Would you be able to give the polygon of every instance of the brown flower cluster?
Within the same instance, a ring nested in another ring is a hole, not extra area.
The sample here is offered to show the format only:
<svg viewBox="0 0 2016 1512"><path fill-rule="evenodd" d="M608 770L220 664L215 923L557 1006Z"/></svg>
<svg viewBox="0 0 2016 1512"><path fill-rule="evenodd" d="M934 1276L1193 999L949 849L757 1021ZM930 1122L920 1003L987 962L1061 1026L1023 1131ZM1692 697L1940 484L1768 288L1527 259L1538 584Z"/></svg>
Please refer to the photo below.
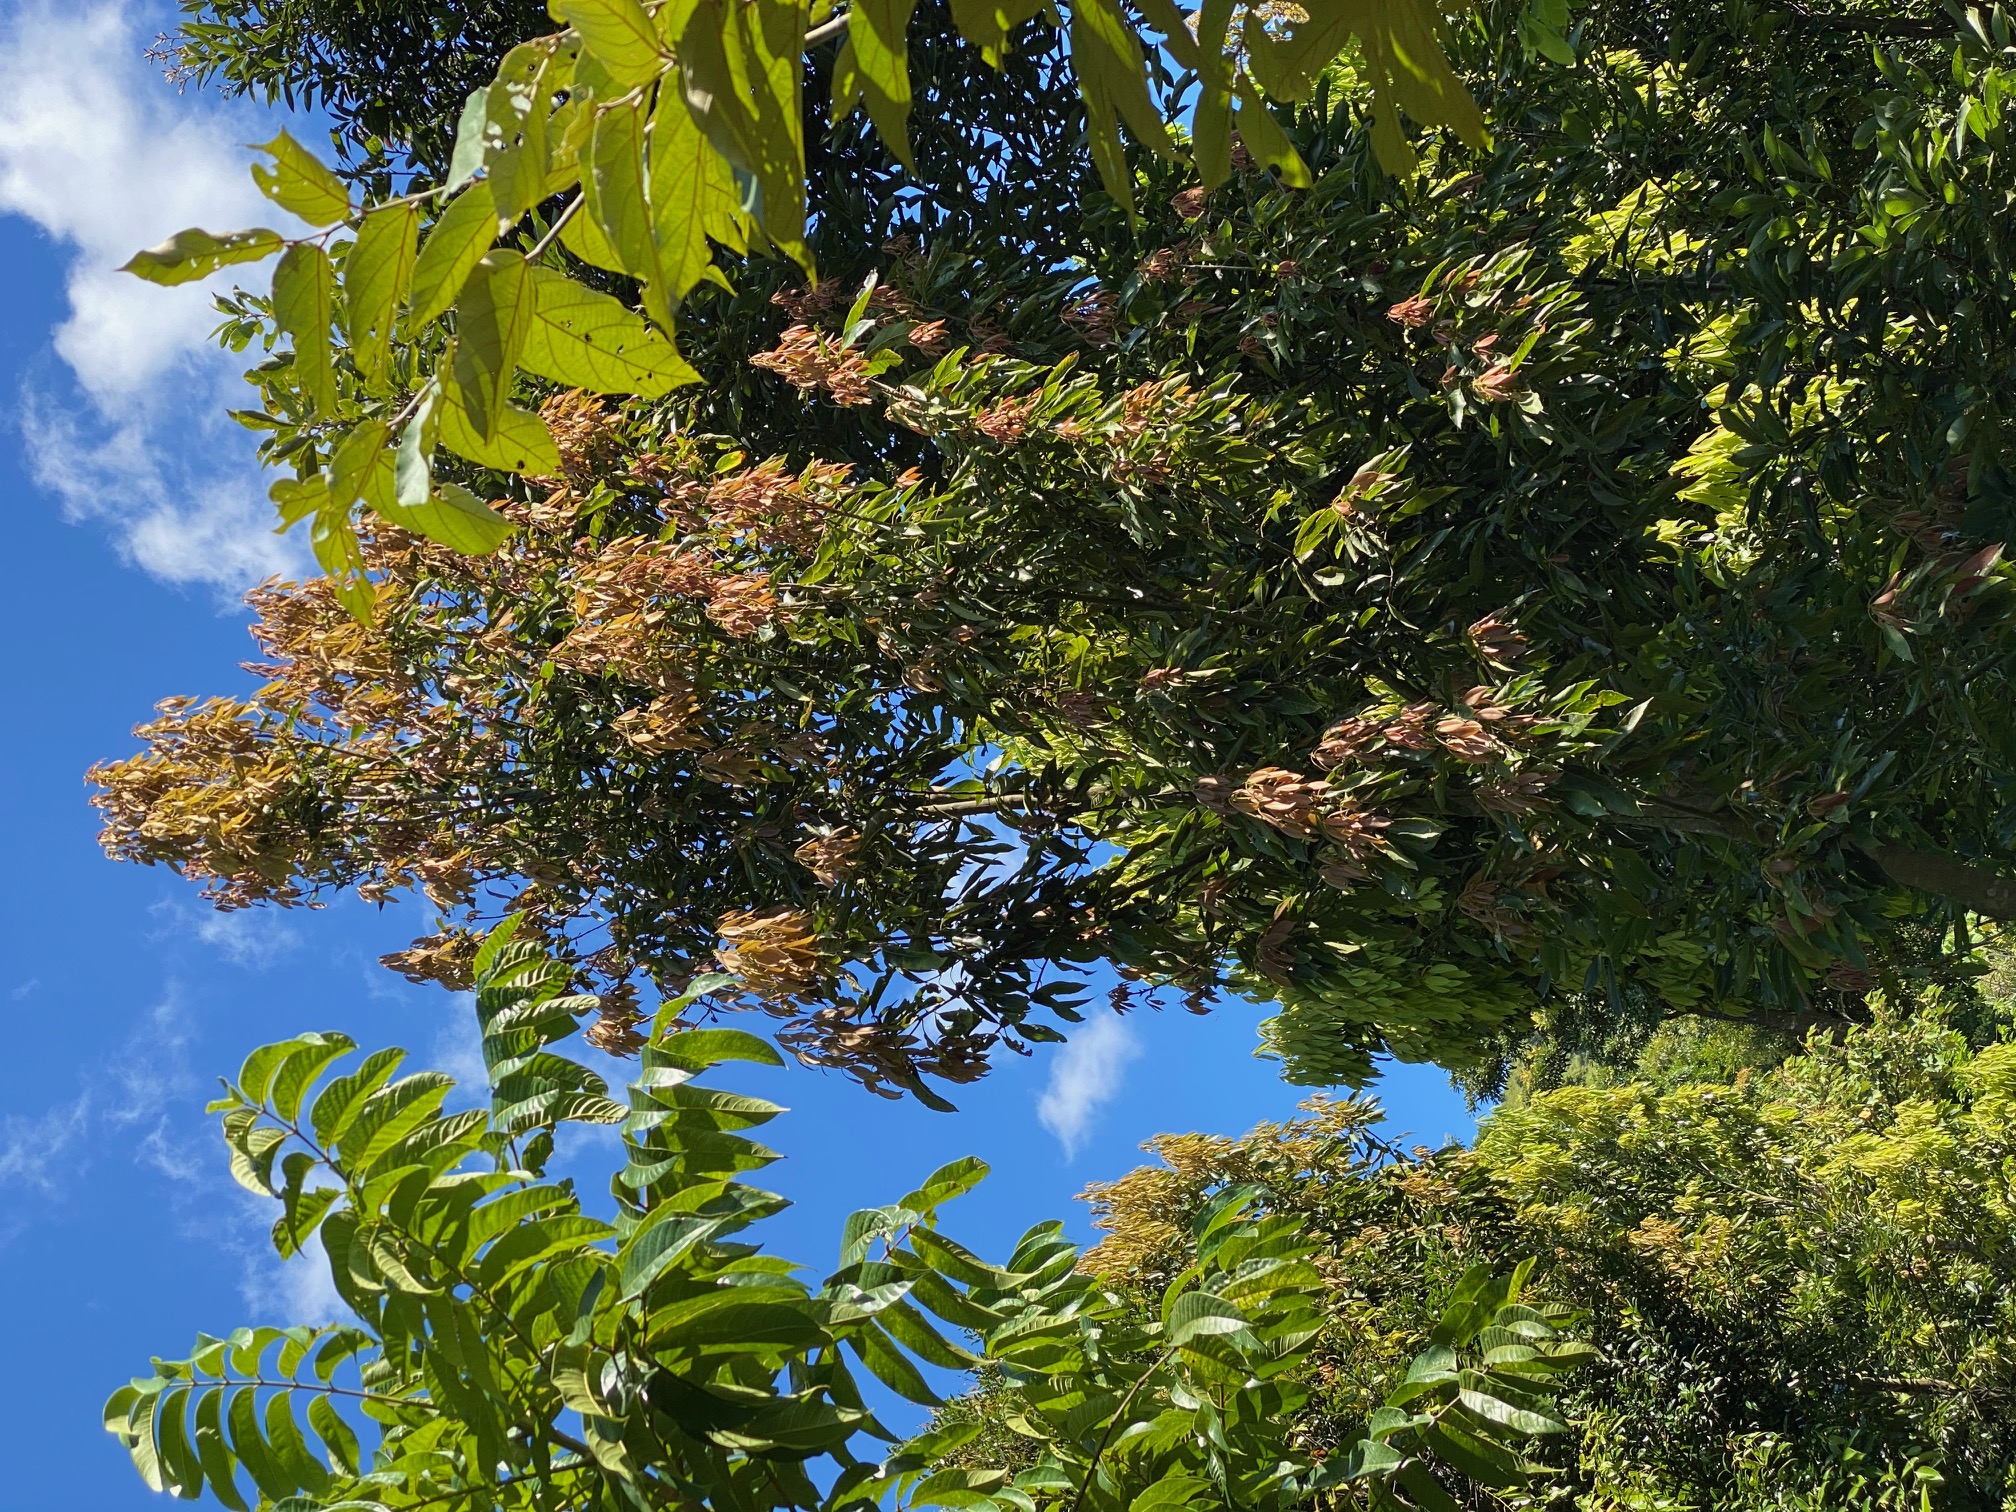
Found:
<svg viewBox="0 0 2016 1512"><path fill-rule="evenodd" d="M972 425L985 437L1003 447L1012 447L1026 436L1030 423L1030 417L1041 395L1033 394L1022 398L1005 398L975 415Z"/></svg>
<svg viewBox="0 0 2016 1512"><path fill-rule="evenodd" d="M758 910L732 911L722 916L716 927L724 944L717 953L722 969L740 978L746 989L759 998L773 1001L807 995L818 989L824 970L811 915L784 904Z"/></svg>
<svg viewBox="0 0 2016 1512"><path fill-rule="evenodd" d="M767 573L729 573L705 552L641 535L617 537L575 573L572 606L576 626L553 652L554 661L589 675L611 675L676 696L690 696L693 690L679 628L683 604L700 600L708 617L730 635L747 636L776 621L779 606Z"/></svg>
<svg viewBox="0 0 2016 1512"><path fill-rule="evenodd" d="M855 872L860 864L861 836L850 831L834 831L826 834L816 835L802 843L793 853L796 860L810 870L818 882L829 887L837 885Z"/></svg>
<svg viewBox="0 0 2016 1512"><path fill-rule="evenodd" d="M709 530L739 545L804 553L816 546L834 502L851 474L851 464L813 461L796 474L788 472L782 459L774 459L723 474L706 481L691 480L667 491L667 509L674 517L695 528L703 523Z"/></svg>
<svg viewBox="0 0 2016 1512"><path fill-rule="evenodd" d="M1119 310L1118 297L1113 291L1101 288L1089 292L1067 303L1062 313L1064 323L1095 344L1104 344L1113 340L1116 333Z"/></svg>
<svg viewBox="0 0 2016 1512"><path fill-rule="evenodd" d="M416 984L436 983L455 991L467 991L474 987L474 962L482 941L478 935L464 930L447 930L415 939L406 950L381 956L380 963Z"/></svg>
<svg viewBox="0 0 2016 1512"><path fill-rule="evenodd" d="M1466 644L1488 665L1503 669L1513 668L1523 659L1529 644L1528 639L1499 612L1493 611L1469 626L1465 633Z"/></svg>
<svg viewBox="0 0 2016 1512"><path fill-rule="evenodd" d="M598 996L597 1019L583 1031L583 1040L610 1055L631 1056L640 1052L647 1040L636 1027L644 1019L638 1005L638 991L629 980L622 980Z"/></svg>
<svg viewBox="0 0 2016 1512"><path fill-rule="evenodd" d="M834 339L806 325L792 325L783 332L776 348L749 358L750 365L778 373L800 391L808 393L824 388L839 405L867 404L872 397L866 360Z"/></svg>
<svg viewBox="0 0 2016 1512"><path fill-rule="evenodd" d="M986 1073L992 1042L982 1035L953 1032L928 1041L894 1024L861 1019L849 1008L825 1007L779 1030L777 1040L804 1064L842 1070L871 1091L887 1097L900 1096L895 1087L914 1087L922 1077L932 1077L958 1084L975 1082Z"/></svg>
<svg viewBox="0 0 2016 1512"><path fill-rule="evenodd" d="M549 398L541 407L540 413L561 457L563 480L577 488L617 467L629 454L621 420L602 400L576 389Z"/></svg>
<svg viewBox="0 0 2016 1512"><path fill-rule="evenodd" d="M1519 945L1531 936L1531 925L1521 913L1504 902L1505 884L1479 874L1468 881L1456 900L1458 911L1509 945Z"/></svg>
<svg viewBox="0 0 2016 1512"><path fill-rule="evenodd" d="M101 844L114 859L169 866L184 876L206 882L206 895L226 908L266 901L293 902L301 893L291 874L311 843L305 824L313 818L318 794L313 782L276 738L275 718L255 703L216 698L201 702L182 696L157 705L160 717L135 729L148 749L126 760L94 766L87 777L101 789L91 800L104 816Z"/></svg>
<svg viewBox="0 0 2016 1512"><path fill-rule="evenodd" d="M1427 297L1417 295L1392 305L1387 312L1387 319L1407 329L1417 329L1427 326L1434 317L1434 305Z"/></svg>
<svg viewBox="0 0 2016 1512"><path fill-rule="evenodd" d="M1334 885L1345 886L1373 877L1369 863L1389 848L1386 834L1393 821L1362 806L1321 778L1311 779L1284 768L1270 767L1258 769L1237 783L1226 777L1206 777L1193 788L1199 804L1218 813L1245 815L1298 840L1327 842L1342 853L1325 860L1321 874Z"/></svg>
<svg viewBox="0 0 2016 1512"><path fill-rule="evenodd" d="M771 295L771 303L785 310L793 321L800 324L811 325L831 314L847 309L853 300L847 287L837 282L829 281L814 289L778 290Z"/></svg>
<svg viewBox="0 0 2016 1512"><path fill-rule="evenodd" d="M690 680L671 673L666 680L684 684L652 700L650 704L625 711L612 722L611 729L625 744L647 756L657 756L680 750L706 749L712 742L698 729L699 703Z"/></svg>

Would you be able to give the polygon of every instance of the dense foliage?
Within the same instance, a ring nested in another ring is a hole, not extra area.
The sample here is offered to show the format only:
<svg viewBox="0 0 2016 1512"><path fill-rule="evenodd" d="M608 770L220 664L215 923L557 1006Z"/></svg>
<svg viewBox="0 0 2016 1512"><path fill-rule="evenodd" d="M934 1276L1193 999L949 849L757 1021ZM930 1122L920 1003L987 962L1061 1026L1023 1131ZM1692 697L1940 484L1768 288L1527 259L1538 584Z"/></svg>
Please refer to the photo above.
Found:
<svg viewBox="0 0 2016 1512"><path fill-rule="evenodd" d="M1368 1131L1377 1109L1363 1100L1312 1103L1303 1119L1234 1140L1187 1134L1153 1141L1160 1162L1088 1192L1108 1236L1086 1263L1109 1284L1151 1292L1188 1261L1190 1218L1226 1185L1256 1185L1269 1212L1296 1217L1320 1247L1332 1328L1311 1358L1322 1387L1305 1411L1305 1434L1336 1434L1396 1381L1429 1325L1435 1291L1484 1254L1539 1254L1538 1295L1577 1309L1602 1357L1568 1396L1574 1505L1595 1508L2006 1508L2016 1485L2016 1042L1978 1036L1997 1017L1956 995L1942 994L1906 1013L1881 1010L1873 1023L1766 1070L1694 1080L1719 1052L1696 1030L1673 1030L1650 1063L1688 1069L1607 1086L1566 1085L1490 1115L1472 1150L1399 1152Z"/></svg>
<svg viewBox="0 0 2016 1512"><path fill-rule="evenodd" d="M1589 1048L1679 1013L1802 1025L1857 1017L1870 986L1950 972L1966 910L2006 914L2011 746L2000 374L2008 363L2002 170L2006 21L1786 14L1732 2L1674 10L1601 3L1579 13L1571 62L1526 49L1525 9L1502 4L1449 40L1496 145L1430 136L1418 175L1379 172L1354 63L1335 65L1287 128L1314 188L1239 169L1215 194L1155 157L1137 164L1139 227L1096 195L1076 212L1046 172L1077 110L1057 54L997 83L1058 130L1006 145L1012 168L939 219L858 133L829 176L835 246L888 237L859 280L794 291L768 263L690 289L679 332L708 382L620 406L551 390L602 379L552 330L523 349L539 383L479 424L505 378L456 379L439 313L466 267L426 252L399 343L353 297L333 368L282 347L256 371L272 453L303 470L277 494L343 552L352 498L382 505L347 576L259 595L269 689L247 700L172 705L138 759L100 769L111 850L205 878L225 904L426 885L450 918L407 964L452 979L482 918L529 908L609 992L648 979L666 991L724 959L803 1053L887 1086L975 1076L998 1045L1055 1037L1100 960L1201 1003L1221 986L1284 1005L1267 1033L1296 1080L1357 1081L1380 1052L1465 1066L1488 1093L1535 1023ZM617 299L568 280L607 249L563 228L524 273L648 366L672 351ZM400 427L462 455L413 514L381 439ZM973 126L942 127L928 182L952 186L996 144ZM916 74L957 112L971 65L935 43ZM244 301L231 339L275 343L291 317ZM324 377L370 416L348 432L317 416ZM1033 200L1047 251L999 231ZM499 550L461 557L391 522ZM467 465L518 466L533 487Z"/></svg>
<svg viewBox="0 0 2016 1512"><path fill-rule="evenodd" d="M778 1061L772 1047L736 1030L683 1030L662 1014L624 1108L594 1074L550 1049L595 1002L564 995L567 974L504 927L476 961L491 1108L443 1113L452 1083L434 1072L401 1076L402 1051L383 1050L332 1076L355 1046L341 1036L311 1034L256 1050L216 1105L239 1181L281 1205L272 1236L281 1256L320 1251L354 1322L213 1336L112 1396L105 1417L152 1486L244 1508L716 1509L947 1507L1003 1512L1289 1508L1326 1487L1391 1506L1448 1507L1452 1488L1522 1485L1533 1472L1522 1443L1565 1429L1549 1412L1553 1381L1589 1352L1556 1336L1560 1310L1522 1304L1523 1269L1496 1280L1483 1268L1456 1284L1429 1350L1348 1456L1318 1459L1292 1441L1310 1344L1324 1332L1318 1275L1291 1219L1255 1212L1251 1191L1221 1192L1198 1215L1194 1261L1153 1300L1113 1292L1082 1272L1057 1223L1032 1228L1004 1266L986 1263L937 1229L938 1208L985 1176L976 1160L950 1163L897 1203L853 1215L840 1238L839 1268L816 1290L744 1236L784 1202L740 1179L776 1157L744 1134L781 1110L759 1099L706 1088L694 1078L724 1060ZM926 1407L939 1403L923 1371L987 1364L1024 1446L1013 1469L951 1462L975 1432L948 1424L904 1441L877 1421L864 1382ZM571 1182L545 1176L560 1125L621 1122L623 1157L609 1222L588 1215Z"/></svg>

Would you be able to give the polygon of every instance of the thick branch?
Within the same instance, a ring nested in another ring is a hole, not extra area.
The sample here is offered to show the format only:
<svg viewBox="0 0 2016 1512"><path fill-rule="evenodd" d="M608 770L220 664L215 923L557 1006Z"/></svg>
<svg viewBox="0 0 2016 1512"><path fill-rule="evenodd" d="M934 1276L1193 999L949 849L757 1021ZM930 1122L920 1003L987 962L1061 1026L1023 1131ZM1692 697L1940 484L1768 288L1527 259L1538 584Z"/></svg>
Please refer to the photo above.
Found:
<svg viewBox="0 0 2016 1512"><path fill-rule="evenodd" d="M1861 847L1891 879L1905 886L1947 898L1976 913L2003 921L2016 921L2016 880L1948 855L1916 851L1890 843Z"/></svg>
<svg viewBox="0 0 2016 1512"><path fill-rule="evenodd" d="M1952 37L1959 29L1953 22L1939 18L1916 18L1881 15L1865 15L1810 12L1800 5L1794 4L1788 7L1789 13L1804 25L1830 31L1846 32L1891 39L1926 39Z"/></svg>

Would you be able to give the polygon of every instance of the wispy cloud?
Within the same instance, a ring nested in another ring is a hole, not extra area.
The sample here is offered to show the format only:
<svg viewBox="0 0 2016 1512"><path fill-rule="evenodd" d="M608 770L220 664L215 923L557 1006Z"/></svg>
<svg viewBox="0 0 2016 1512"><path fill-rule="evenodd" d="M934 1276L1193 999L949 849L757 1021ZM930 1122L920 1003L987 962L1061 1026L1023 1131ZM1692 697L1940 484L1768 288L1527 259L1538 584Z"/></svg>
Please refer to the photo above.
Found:
<svg viewBox="0 0 2016 1512"><path fill-rule="evenodd" d="M241 1192L249 1201L239 1248L242 1261L240 1297L253 1323L284 1326L321 1325L351 1316L332 1280L329 1260L317 1233L300 1253L283 1261L272 1250L266 1234L274 1218L273 1205Z"/></svg>
<svg viewBox="0 0 2016 1512"><path fill-rule="evenodd" d="M54 1193L88 1166L94 1154L94 1135L128 1130L141 1122L155 1120L155 1130L134 1146L134 1159L158 1167L170 1158L161 1111L192 1093L196 1084L185 1059L186 1030L177 995L172 988L122 1040L117 1051L91 1066L79 1094L36 1115L10 1114L0 1121L0 1189L15 1187Z"/></svg>
<svg viewBox="0 0 2016 1512"><path fill-rule="evenodd" d="M196 924L195 933L200 940L218 950L234 965L256 969L268 967L299 944L299 933L280 916L270 911L243 910L226 912L206 911Z"/></svg>
<svg viewBox="0 0 2016 1512"><path fill-rule="evenodd" d="M276 221L247 176L250 115L178 95L144 59L140 28L122 0L67 6L38 0L18 7L0 34L0 211L25 217L61 246L66 260L67 317L51 331L53 353L68 368L83 399L24 390L19 419L31 472L73 518L109 527L126 557L165 580L234 588L297 565L296 547L275 537L245 438L221 413L242 390L236 375L243 362L213 348L211 294L230 283L229 271L206 283L161 290L115 270L134 252L189 224L221 229Z"/></svg>
<svg viewBox="0 0 2016 1512"><path fill-rule="evenodd" d="M0 1187L19 1186L55 1191L54 1173L90 1127L91 1096L87 1090L72 1100L32 1118L9 1114L0 1124Z"/></svg>
<svg viewBox="0 0 2016 1512"><path fill-rule="evenodd" d="M1067 1158L1075 1158L1099 1110L1119 1092L1128 1066L1138 1057L1142 1050L1131 1028L1118 1016L1107 1013L1084 1024L1055 1056L1049 1080L1037 1106L1038 1121L1063 1144Z"/></svg>

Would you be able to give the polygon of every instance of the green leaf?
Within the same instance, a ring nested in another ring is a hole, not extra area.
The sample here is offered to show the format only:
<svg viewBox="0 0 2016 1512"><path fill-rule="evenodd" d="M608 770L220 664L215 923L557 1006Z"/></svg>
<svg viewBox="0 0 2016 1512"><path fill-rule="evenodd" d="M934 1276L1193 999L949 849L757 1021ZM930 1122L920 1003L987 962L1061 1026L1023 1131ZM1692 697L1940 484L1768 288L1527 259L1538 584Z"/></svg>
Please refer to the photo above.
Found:
<svg viewBox="0 0 2016 1512"><path fill-rule="evenodd" d="M273 157L273 167L255 164L250 172L264 196L311 225L329 226L347 219L352 214L348 190L340 178L283 129L273 140L255 149Z"/></svg>
<svg viewBox="0 0 2016 1512"><path fill-rule="evenodd" d="M417 505L395 505L389 510L379 510L396 524L465 555L484 555L495 551L517 528L460 483L438 483L431 498Z"/></svg>
<svg viewBox="0 0 2016 1512"><path fill-rule="evenodd" d="M545 421L537 415L507 403L493 419L492 432L487 438L478 434L461 406L459 386L443 391L439 414L438 442L461 457L490 469L532 477L557 477L561 471L561 459Z"/></svg>
<svg viewBox="0 0 2016 1512"><path fill-rule="evenodd" d="M325 501L312 518L311 546L318 563L328 576L332 590L348 612L361 623L369 623L375 602L375 590L366 575L362 552L348 508L337 508Z"/></svg>
<svg viewBox="0 0 2016 1512"><path fill-rule="evenodd" d="M682 38L680 83L691 113L716 150L755 181L757 224L774 247L812 276L815 269L806 243L801 54L808 7L802 3L741 4L731 0L699 0Z"/></svg>
<svg viewBox="0 0 2016 1512"><path fill-rule="evenodd" d="M651 121L648 191L654 258L651 274L669 308L678 304L702 279L726 286L726 278L715 269L710 239L736 250L746 246L740 227L740 209L727 163L714 151L693 118L675 79L661 87Z"/></svg>
<svg viewBox="0 0 2016 1512"><path fill-rule="evenodd" d="M907 1400L929 1408L943 1405L916 1367L874 1321L867 1320L846 1334L845 1341L878 1380Z"/></svg>
<svg viewBox="0 0 2016 1512"><path fill-rule="evenodd" d="M645 117L642 101L632 99L599 110L582 179L587 212L627 272L638 278L656 277L657 269L644 167Z"/></svg>
<svg viewBox="0 0 2016 1512"><path fill-rule="evenodd" d="M452 371L459 400L473 429L486 441L492 436L506 403L534 317L535 298L527 264L519 252L499 248L484 255L470 275L460 300Z"/></svg>
<svg viewBox="0 0 2016 1512"><path fill-rule="evenodd" d="M1193 1290L1180 1293L1165 1312L1166 1341L1173 1346L1180 1346L1200 1337L1215 1335L1234 1335L1248 1332L1248 1319L1240 1309L1223 1298L1207 1292Z"/></svg>
<svg viewBox="0 0 2016 1512"><path fill-rule="evenodd" d="M1275 170L1286 187L1301 189L1310 187L1313 181L1309 170L1265 103L1242 74L1237 85L1238 108L1234 122L1240 139L1254 159Z"/></svg>
<svg viewBox="0 0 2016 1512"><path fill-rule="evenodd" d="M491 196L479 188L462 192L435 224L421 247L412 273L410 301L404 329L409 338L415 336L456 302L465 283L502 231Z"/></svg>
<svg viewBox="0 0 2016 1512"><path fill-rule="evenodd" d="M467 97L459 117L448 173L443 186L450 195L457 193L468 184L483 167L488 143L489 114L488 105L490 85L474 89Z"/></svg>
<svg viewBox="0 0 2016 1512"><path fill-rule="evenodd" d="M952 13L955 26L966 40L982 50L983 56L990 66L998 67L1006 51L1008 36L1025 22L1043 12L1046 0L952 0Z"/></svg>
<svg viewBox="0 0 2016 1512"><path fill-rule="evenodd" d="M617 84L627 89L654 78L667 61L660 50L657 30L638 0L550 0L549 11L555 19L576 29L584 45Z"/></svg>
<svg viewBox="0 0 2016 1512"><path fill-rule="evenodd" d="M927 1215L939 1205L974 1189L991 1172L988 1163L978 1157L968 1156L942 1166L925 1179L920 1188L901 1199L899 1206Z"/></svg>
<svg viewBox="0 0 2016 1512"><path fill-rule="evenodd" d="M197 1402L193 1436L196 1452L212 1495L231 1512L248 1512L247 1504L238 1490L235 1480L236 1465L224 1434L222 1414L227 1393L222 1389L212 1389L202 1393Z"/></svg>
<svg viewBox="0 0 2016 1512"><path fill-rule="evenodd" d="M354 363L367 381L375 385L383 381L399 306L406 297L414 276L421 208L412 202L397 202L373 209L365 217L343 267L344 321Z"/></svg>
<svg viewBox="0 0 2016 1512"><path fill-rule="evenodd" d="M835 66L832 89L833 119L837 125L858 103L863 104L880 137L900 163L914 171L907 131L912 95L907 64L907 33L917 0L853 0L848 30Z"/></svg>
<svg viewBox="0 0 2016 1512"><path fill-rule="evenodd" d="M433 493L431 459L438 436L443 388L438 378L430 381L421 392L397 444L392 492L389 498L376 494L367 494L367 501L382 514L390 504L406 507L426 505Z"/></svg>
<svg viewBox="0 0 2016 1512"><path fill-rule="evenodd" d="M355 1049L355 1042L345 1035L309 1033L291 1042L294 1048L281 1062L268 1094L273 1111L283 1120L291 1123L296 1119L305 1089L328 1064Z"/></svg>
<svg viewBox="0 0 2016 1512"><path fill-rule="evenodd" d="M531 272L537 295L536 316L519 361L526 370L565 385L600 393L656 398L699 377L664 336L610 296L588 288L552 270L534 267Z"/></svg>
<svg viewBox="0 0 2016 1512"><path fill-rule="evenodd" d="M287 245L281 234L261 227L218 235L194 227L176 234L163 243L135 254L120 270L159 285L173 286L202 279L224 266L261 260Z"/></svg>
<svg viewBox="0 0 2016 1512"><path fill-rule="evenodd" d="M389 1047L373 1053L352 1072L327 1084L317 1096L310 1110L310 1121L316 1141L326 1149L340 1139L371 1096L388 1081L404 1060L404 1051Z"/></svg>
<svg viewBox="0 0 2016 1512"><path fill-rule="evenodd" d="M1154 1512L1158 1509L1189 1506L1208 1497L1211 1489L1208 1481L1186 1471L1177 1470L1154 1482L1132 1499L1127 1512Z"/></svg>
<svg viewBox="0 0 2016 1512"><path fill-rule="evenodd" d="M272 293L275 320L280 329L294 338L294 370L303 392L318 413L326 414L335 409L337 394L331 347L331 331L335 315L336 279L331 260L321 247L309 243L297 243L286 250L275 270Z"/></svg>

